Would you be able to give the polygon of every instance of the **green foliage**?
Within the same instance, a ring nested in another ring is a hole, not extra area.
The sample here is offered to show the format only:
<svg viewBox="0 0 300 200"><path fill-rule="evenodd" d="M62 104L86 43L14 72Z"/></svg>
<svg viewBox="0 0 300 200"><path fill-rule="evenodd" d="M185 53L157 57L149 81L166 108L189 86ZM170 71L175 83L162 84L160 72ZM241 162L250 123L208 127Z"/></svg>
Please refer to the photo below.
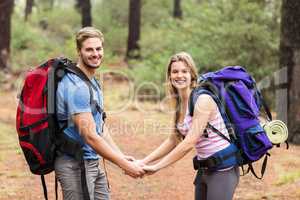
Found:
<svg viewBox="0 0 300 200"><path fill-rule="evenodd" d="M12 62L13 70L24 70L20 67L34 66L52 57L62 56L64 55L73 58L75 57L75 45L73 34L78 27L79 15L72 9L67 9L63 8L57 8L41 12L39 11L33 13L29 21L25 23L22 15L17 12L13 15L12 32Z"/></svg>
<svg viewBox="0 0 300 200"><path fill-rule="evenodd" d="M18 70L22 69L19 67L25 67L30 66L36 64L41 61L48 57L49 52L51 52L51 48L52 44L49 42L48 38L43 36L41 31L36 28L29 27L19 18L14 21L12 29L12 55L11 55L13 63L13 69ZM14 17L17 18L17 16Z"/></svg>
<svg viewBox="0 0 300 200"><path fill-rule="evenodd" d="M128 13L128 1L111 0L109 1L101 1L95 4L93 8L93 12L94 16L93 18L94 26L100 29L103 33L105 37L105 48L106 54L110 58L117 56L121 57L126 53L127 37Z"/></svg>
<svg viewBox="0 0 300 200"><path fill-rule="evenodd" d="M226 65L243 65L259 80L272 72L276 68L278 60L277 56L279 43L280 2L275 0L265 1L233 0L221 0L217 1L207 0L188 0L182 1L183 19L179 20L172 17L173 7L173 1L165 0L154 0L150 1L142 1L142 21L140 46L142 59L128 62L129 67L128 74L134 74L133 78L137 86L146 81L162 86L165 80L165 70L169 57L173 54L181 51L185 51L191 54L197 65L200 73L216 69ZM74 8L74 1L55 2L53 9L43 0L40 7L35 8L29 22L24 23L22 15L23 9L18 6L13 17L12 61L14 66L25 66L38 63L50 57L61 55L65 55L72 58L76 56L73 33L81 27L81 19L79 14ZM93 24L103 32L105 37L105 63L108 67L111 63L121 63L125 56L127 43L128 25L128 11L129 1L110 0L112 1L92 1Z"/></svg>
<svg viewBox="0 0 300 200"><path fill-rule="evenodd" d="M143 90L147 93L153 93L157 94L161 97L163 97L165 93L164 87L165 77L165 67L161 66L166 66L168 61L168 56L163 55L158 53L154 54L152 54L150 58L149 56L143 63L135 61L130 61L129 64L130 70L126 71L133 80L134 80L135 84L135 89L139 88L139 91L143 91Z"/></svg>
<svg viewBox="0 0 300 200"><path fill-rule="evenodd" d="M170 56L175 53L185 51L191 54L197 65L200 73L218 69L223 66L232 65L240 65L245 67L259 80L265 76L270 74L277 66L277 59L279 39L279 22L274 22L274 16L278 16L279 9L273 10L266 6L256 2L246 0L218 1L204 1L201 3L191 0L182 1L183 11L183 20L173 19L170 10L173 7L165 1L148 1L144 8L144 21L142 29L142 38L140 42L142 49L142 54L143 60L139 61L136 68L134 68L135 79L139 85L141 81L150 79L157 84L162 85L164 80L165 75L163 72ZM155 17L149 13L154 10L157 10ZM164 5L169 7L169 11ZM164 9L159 9L160 5Z"/></svg>

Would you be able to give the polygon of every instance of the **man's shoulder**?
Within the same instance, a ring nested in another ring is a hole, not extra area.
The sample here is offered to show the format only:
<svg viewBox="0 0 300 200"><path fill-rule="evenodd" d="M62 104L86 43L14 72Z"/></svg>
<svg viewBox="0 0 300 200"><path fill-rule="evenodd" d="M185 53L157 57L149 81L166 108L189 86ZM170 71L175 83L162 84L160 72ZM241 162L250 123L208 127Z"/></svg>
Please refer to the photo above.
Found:
<svg viewBox="0 0 300 200"><path fill-rule="evenodd" d="M66 83L69 82L74 84L75 85L84 81L77 75L72 73L66 73L62 79L61 81L62 83Z"/></svg>
<svg viewBox="0 0 300 200"><path fill-rule="evenodd" d="M59 84L64 86L65 87L72 87L79 88L79 87L84 89L88 89L88 86L86 84L80 77L75 74L71 73L67 73L62 79Z"/></svg>
<svg viewBox="0 0 300 200"><path fill-rule="evenodd" d="M81 78L74 74L69 73L65 75L59 83L58 86L57 90L57 94L60 94L65 97L68 96L68 98L75 98L83 100L90 97L89 91L89 87L87 85Z"/></svg>

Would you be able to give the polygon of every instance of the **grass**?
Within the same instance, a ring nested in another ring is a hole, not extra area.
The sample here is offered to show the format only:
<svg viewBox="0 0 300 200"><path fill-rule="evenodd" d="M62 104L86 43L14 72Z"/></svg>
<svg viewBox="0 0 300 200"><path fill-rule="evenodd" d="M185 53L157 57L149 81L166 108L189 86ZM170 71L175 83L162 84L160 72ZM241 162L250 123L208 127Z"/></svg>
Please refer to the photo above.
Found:
<svg viewBox="0 0 300 200"><path fill-rule="evenodd" d="M275 185L280 186L287 184L290 184L295 182L295 181L300 179L300 169L297 169L299 170L288 172L284 173L286 174L281 174L278 179L278 180L275 184Z"/></svg>
<svg viewBox="0 0 300 200"><path fill-rule="evenodd" d="M19 155L20 151L20 147L18 145L17 138L17 134L15 130L12 126L7 125L1 122L0 123L0 139L1 137L0 144L0 161L4 160L8 157L7 150L11 150L16 151Z"/></svg>

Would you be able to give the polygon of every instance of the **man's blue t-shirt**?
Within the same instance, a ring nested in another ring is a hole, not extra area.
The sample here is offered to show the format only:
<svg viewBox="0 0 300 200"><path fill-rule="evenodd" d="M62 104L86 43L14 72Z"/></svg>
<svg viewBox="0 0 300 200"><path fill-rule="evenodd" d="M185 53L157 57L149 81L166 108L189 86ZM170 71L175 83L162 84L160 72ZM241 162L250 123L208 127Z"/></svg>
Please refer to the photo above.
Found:
<svg viewBox="0 0 300 200"><path fill-rule="evenodd" d="M91 104L89 88L86 83L75 74L67 73L63 78L58 85L56 96L57 101L56 105L58 121L64 121L68 120L68 127L64 131L64 133L81 144L84 152L84 159L98 159L99 157L97 153L87 144L85 143L83 139L80 135L72 120L71 121L71 116L75 114L87 112L91 112L95 122L96 126L96 131L99 136L102 132L102 127L103 123L102 116L96 109L91 107ZM102 92L95 78L94 77L91 81L93 85L93 98L98 104L103 109L103 97ZM61 128L64 123L60 123Z"/></svg>

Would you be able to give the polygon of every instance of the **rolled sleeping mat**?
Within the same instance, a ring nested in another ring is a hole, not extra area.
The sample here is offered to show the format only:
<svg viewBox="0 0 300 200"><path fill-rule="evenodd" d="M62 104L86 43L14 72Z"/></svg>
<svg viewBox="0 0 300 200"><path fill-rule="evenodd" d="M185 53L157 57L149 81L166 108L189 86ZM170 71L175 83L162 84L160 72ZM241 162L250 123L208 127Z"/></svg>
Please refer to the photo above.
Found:
<svg viewBox="0 0 300 200"><path fill-rule="evenodd" d="M267 136L272 143L276 145L282 143L286 142L286 141L288 137L288 129L284 122L283 122L280 120L273 120L269 122L268 122L263 125L263 127L267 135Z"/></svg>

